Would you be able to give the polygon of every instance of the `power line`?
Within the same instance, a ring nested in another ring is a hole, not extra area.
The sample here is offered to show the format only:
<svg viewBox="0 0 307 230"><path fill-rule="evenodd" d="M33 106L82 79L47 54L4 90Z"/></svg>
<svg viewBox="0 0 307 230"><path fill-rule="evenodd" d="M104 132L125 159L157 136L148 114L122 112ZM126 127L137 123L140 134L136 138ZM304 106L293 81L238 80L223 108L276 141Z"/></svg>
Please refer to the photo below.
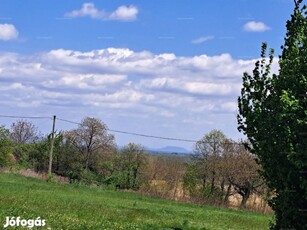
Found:
<svg viewBox="0 0 307 230"><path fill-rule="evenodd" d="M125 134L130 135L143 137L150 138L159 139L175 141L190 142L195 143L198 141L194 140L185 139L177 138L165 137L152 135L136 133L132 132L117 130L107 128L108 131L116 133ZM81 125L81 123L76 122L65 119L59 118L57 118L58 120L73 124Z"/></svg>
<svg viewBox="0 0 307 230"><path fill-rule="evenodd" d="M203 141L196 140L177 138L160 136L145 134L138 133L112 129L107 128L105 129L111 132L123 134L137 136L148 138L160 139L164 140L177 141L195 143L199 142L201 143L208 144L212 144L215 142ZM57 117L58 120L73 124L81 125L81 123ZM236 145L240 143L232 142L228 142L224 144Z"/></svg>
<svg viewBox="0 0 307 230"><path fill-rule="evenodd" d="M76 122L64 119L56 117L58 118L55 119L62 121L73 124L81 125L81 123Z"/></svg>
<svg viewBox="0 0 307 230"><path fill-rule="evenodd" d="M20 116L4 115L0 115L0 117L5 118L12 118L27 119L52 119L52 117L38 116Z"/></svg>
<svg viewBox="0 0 307 230"><path fill-rule="evenodd" d="M168 140L176 141L189 142L195 143L198 141L194 140L184 139L176 138L166 137L158 136L143 134L129 132L116 130L108 129L107 129L108 131L118 133L131 135L144 137L149 138L161 139Z"/></svg>
<svg viewBox="0 0 307 230"><path fill-rule="evenodd" d="M181 138L177 138L161 136L145 134L132 132L125 131L112 129L107 128L106 130L110 131L111 132L129 135L142 137L149 138L165 140L176 141L184 142L195 143L200 142L197 140L185 139ZM6 118L10 118L29 119L51 119L52 121L52 117L42 116L20 116L4 115L0 115L0 117ZM77 125L81 125L81 123L65 119L57 117L56 119L60 121L61 121ZM200 141L201 143L205 143L209 144L214 142L210 142ZM235 143L229 142L226 144L237 144L239 143Z"/></svg>

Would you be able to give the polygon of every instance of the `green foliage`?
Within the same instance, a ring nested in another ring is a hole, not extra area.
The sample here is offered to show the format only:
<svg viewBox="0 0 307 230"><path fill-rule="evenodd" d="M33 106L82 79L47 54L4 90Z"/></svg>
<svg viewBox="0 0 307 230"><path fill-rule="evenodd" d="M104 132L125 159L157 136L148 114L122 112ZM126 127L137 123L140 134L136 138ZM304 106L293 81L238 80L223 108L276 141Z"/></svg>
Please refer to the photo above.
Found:
<svg viewBox="0 0 307 230"><path fill-rule="evenodd" d="M267 229L271 216L247 212L203 206L177 202L163 199L159 199L133 193L107 190L103 190L99 187L95 188L91 187L57 184L31 178L23 177L19 175L7 174L0 173L0 197L5 199L0 199L0 215L1 225L4 221L6 216L19 216L23 219L34 219L38 217L46 220L47 228L56 229L71 229L75 230L88 229L142 229L146 230L155 229L179 229L190 230L203 229L214 230L218 229L223 230L233 229L240 230L260 230Z"/></svg>
<svg viewBox="0 0 307 230"><path fill-rule="evenodd" d="M224 195L220 188L215 186L213 188L206 186L207 187L202 187L200 190L202 198L206 201L206 203L212 204L216 204L217 202L221 200L222 196Z"/></svg>
<svg viewBox="0 0 307 230"><path fill-rule="evenodd" d="M12 149L12 143L10 139L9 138L9 130L4 128L3 126L0 126L0 167L10 166L15 162L11 153Z"/></svg>
<svg viewBox="0 0 307 230"><path fill-rule="evenodd" d="M287 32L282 54L279 61L280 67L280 71L278 75L269 76L270 72L270 67L273 57L272 50L269 55L269 63L266 62L266 44L262 45L261 60L256 62L255 68L252 76L244 72L243 81L243 85L239 101L239 113L238 118L239 130L244 132L248 137L251 144L250 149L257 155L259 164L264 168L262 173L268 183L269 187L275 191L276 197L269 201L275 213L276 220L271 229L307 229L307 212L302 210L307 204L307 179L305 174L307 170L307 99L306 95L307 87L307 29L306 6L301 7L303 0L298 0L293 14L287 24Z"/></svg>
<svg viewBox="0 0 307 230"><path fill-rule="evenodd" d="M219 187L215 186L211 187L211 184L203 184L204 182L201 177L199 170L199 168L194 164L190 164L187 166L187 170L183 178L183 186L184 190L188 193L192 200L193 200L198 203L215 204L216 204L220 201L224 194L223 193Z"/></svg>
<svg viewBox="0 0 307 230"><path fill-rule="evenodd" d="M51 173L49 174L48 175L47 182L54 183L56 183L56 178L55 174Z"/></svg>
<svg viewBox="0 0 307 230"><path fill-rule="evenodd" d="M144 150L142 146L132 143L127 144L122 150L114 154L112 158L106 161L101 165L102 171L101 179L102 183L113 186L120 189L132 189L136 190L140 187L143 182L142 176L140 172L145 163L146 158Z"/></svg>
<svg viewBox="0 0 307 230"><path fill-rule="evenodd" d="M94 173L88 170L83 170L80 175L80 183L86 185L90 185L97 184L95 185L99 184L97 180L97 175Z"/></svg>
<svg viewBox="0 0 307 230"><path fill-rule="evenodd" d="M42 140L42 141L34 143L23 143L15 144L12 149L13 154L19 167L24 168L31 168L35 170L36 171L45 171L48 166L48 153L49 145L47 141L46 140Z"/></svg>
<svg viewBox="0 0 307 230"><path fill-rule="evenodd" d="M121 173L120 174L119 178L121 183L120 184L120 188L131 189L138 189L140 185L141 181L140 180L140 170L143 165L145 162L145 154L144 149L142 146L132 143L127 144L129 145L124 146L124 147L120 153L119 162L119 169Z"/></svg>
<svg viewBox="0 0 307 230"><path fill-rule="evenodd" d="M195 164L189 164L185 167L187 167L186 172L184 175L183 180L183 187L186 192L192 197L199 197L199 190L198 186L199 182L198 176L199 177L198 169Z"/></svg>
<svg viewBox="0 0 307 230"><path fill-rule="evenodd" d="M43 140L41 141L36 143L30 144L24 144L24 150L26 150L22 153L28 155L28 161L32 166L32 168L36 171L40 172L44 172L48 170L49 152L50 144L48 140Z"/></svg>

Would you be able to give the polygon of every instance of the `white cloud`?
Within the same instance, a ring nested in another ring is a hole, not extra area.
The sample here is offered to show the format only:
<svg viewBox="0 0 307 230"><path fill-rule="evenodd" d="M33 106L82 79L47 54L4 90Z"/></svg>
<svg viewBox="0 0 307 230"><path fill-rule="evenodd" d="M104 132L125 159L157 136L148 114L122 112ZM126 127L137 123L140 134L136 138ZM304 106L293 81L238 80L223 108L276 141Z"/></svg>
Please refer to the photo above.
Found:
<svg viewBox="0 0 307 230"><path fill-rule="evenodd" d="M214 39L214 36L203 36L205 37L200 37L192 40L192 43L195 44L200 44L210 40Z"/></svg>
<svg viewBox="0 0 307 230"><path fill-rule="evenodd" d="M272 29L264 23L262 22L250 21L246 23L243 27L244 30L250 32L262 32Z"/></svg>
<svg viewBox="0 0 307 230"><path fill-rule="evenodd" d="M18 34L19 34L17 30L14 25L10 24L0 24L0 40L9 41L7 40L12 40L18 38Z"/></svg>
<svg viewBox="0 0 307 230"><path fill-rule="evenodd" d="M239 83L231 83L227 82L223 83L217 83L201 81L192 81L187 79L169 78L156 78L152 80L141 80L141 86L147 88L155 89L170 90L177 90L182 93L204 95L225 95L234 94L238 92L240 87L239 88Z"/></svg>
<svg viewBox="0 0 307 230"><path fill-rule="evenodd" d="M0 88L0 91L5 91L19 89L21 90L25 88L24 87L23 84L17 82L15 83L4 85L3 84Z"/></svg>
<svg viewBox="0 0 307 230"><path fill-rule="evenodd" d="M109 86L113 84L116 84L122 81L126 80L127 76L123 75L105 74L75 74L65 73L60 79L56 79L56 80L49 79L43 83L44 86L49 88L52 87L52 88L57 87L67 87L74 88L95 90L96 89L104 89Z"/></svg>
<svg viewBox="0 0 307 230"><path fill-rule="evenodd" d="M98 10L93 3L85 3L81 6L83 7L79 10L75 10L69 13L66 13L65 16L70 17L83 17L88 16L92 18L101 18L105 17L105 12L101 10L101 11Z"/></svg>
<svg viewBox="0 0 307 230"><path fill-rule="evenodd" d="M130 5L132 6L121 6L116 9L109 17L109 19L115 20L128 21L132 21L136 19L138 12L138 8L134 6Z"/></svg>
<svg viewBox="0 0 307 230"><path fill-rule="evenodd" d="M119 6L115 11L111 12L106 12L106 11L102 9L102 10L97 9L94 3L83 3L82 8L78 10L74 10L65 14L66 17L76 18L77 17L89 17L94 19L109 20L130 21L136 20L138 12L138 8L137 7L132 5L128 6L122 5L124 6Z"/></svg>
<svg viewBox="0 0 307 230"><path fill-rule="evenodd" d="M205 55L189 56L177 56L171 53L154 54L148 51L136 52L130 49L109 48L85 52L61 49L32 55L25 55L10 53L0 53L0 90L1 94L0 105L9 114L22 114L33 115L33 111L41 115L52 115L56 112L59 117L66 118L70 120L79 121L85 116L92 116L99 117L108 124L110 128L150 134L153 130L157 130L157 135L164 134L168 136L180 137L180 130L185 133L181 136L189 139L188 132L191 132L191 139L197 138L195 133L204 133L206 129L225 127L229 126L229 119L235 119L236 104L242 82L242 74L246 71L251 72L254 67L255 60L237 60L228 54L224 54L213 56ZM167 124L174 129L161 129ZM273 63L272 69L277 69L277 62ZM197 119L197 123L185 122ZM128 136L129 141L137 141Z"/></svg>
<svg viewBox="0 0 307 230"><path fill-rule="evenodd" d="M226 102L221 104L221 108L227 110L225 111L230 111L234 112L237 111L238 107L236 102Z"/></svg>
<svg viewBox="0 0 307 230"><path fill-rule="evenodd" d="M10 53L0 55L0 80L12 86L13 83L30 84L34 91L40 92L44 90L61 93L56 100L68 100L72 103L84 103L88 94L103 95L97 99L96 104L124 102L136 107L142 104L148 104L153 107L160 106L156 98L165 106L173 109L173 105L186 108L186 102L193 109L194 105L192 101L196 98L201 101L203 96L211 97L214 102L214 97L223 97L234 98L238 95L241 82L242 73L253 68L253 61L234 60L229 54L214 56L201 55L192 57L178 57L173 54L154 54L147 51L137 52L127 49L108 48L107 49L84 52L69 50L54 50L38 55L23 56ZM40 100L33 94L28 95L34 99ZM78 100L68 98L75 98L77 93ZM14 99L19 94L11 96ZM45 102L49 100L47 97Z"/></svg>

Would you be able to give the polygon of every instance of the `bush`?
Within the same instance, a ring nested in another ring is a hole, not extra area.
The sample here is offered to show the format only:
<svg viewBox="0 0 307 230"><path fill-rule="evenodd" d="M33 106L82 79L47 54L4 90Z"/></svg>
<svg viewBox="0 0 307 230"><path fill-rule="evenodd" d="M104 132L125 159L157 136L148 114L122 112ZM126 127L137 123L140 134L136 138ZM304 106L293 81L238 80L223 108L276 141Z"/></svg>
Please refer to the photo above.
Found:
<svg viewBox="0 0 307 230"><path fill-rule="evenodd" d="M5 167L13 165L15 163L15 159L13 155L12 154L12 143L9 138L9 131L2 126L0 126L0 167Z"/></svg>
<svg viewBox="0 0 307 230"><path fill-rule="evenodd" d="M96 174L88 170L83 170L80 175L81 179L80 177L80 183L87 185L92 185L94 184L99 185L98 179Z"/></svg>

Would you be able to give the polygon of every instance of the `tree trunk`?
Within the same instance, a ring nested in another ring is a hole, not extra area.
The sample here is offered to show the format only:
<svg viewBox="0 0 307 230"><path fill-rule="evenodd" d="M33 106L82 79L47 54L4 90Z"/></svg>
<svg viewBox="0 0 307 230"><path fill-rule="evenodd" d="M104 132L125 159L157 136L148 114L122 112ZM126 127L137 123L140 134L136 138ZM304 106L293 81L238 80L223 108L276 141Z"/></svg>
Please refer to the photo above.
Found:
<svg viewBox="0 0 307 230"><path fill-rule="evenodd" d="M85 164L85 168L87 172L88 170L89 161L87 157Z"/></svg>
<svg viewBox="0 0 307 230"><path fill-rule="evenodd" d="M241 203L240 208L245 208L246 206L247 201L249 198L251 193L250 189L245 189L245 191L241 193L238 193L242 196L242 200Z"/></svg>
<svg viewBox="0 0 307 230"><path fill-rule="evenodd" d="M85 159L85 168L87 172L88 170L89 164L90 154L89 149L86 150Z"/></svg>
<svg viewBox="0 0 307 230"><path fill-rule="evenodd" d="M204 190L206 186L206 176L204 173L202 182L203 190Z"/></svg>
<svg viewBox="0 0 307 230"><path fill-rule="evenodd" d="M220 186L221 190L221 194L222 194L220 198L220 202L222 205L223 201L225 187L225 181L223 178Z"/></svg>
<svg viewBox="0 0 307 230"><path fill-rule="evenodd" d="M129 189L130 187L130 170L129 168L127 175L127 179L125 187L125 189Z"/></svg>
<svg viewBox="0 0 307 230"><path fill-rule="evenodd" d="M221 188L222 193L224 194L225 180L223 179L220 186Z"/></svg>
<svg viewBox="0 0 307 230"><path fill-rule="evenodd" d="M212 172L211 186L210 193L212 194L214 190L215 180L215 172Z"/></svg>
<svg viewBox="0 0 307 230"><path fill-rule="evenodd" d="M228 185L226 193L224 199L224 204L227 204L230 196L231 190L231 183L228 184L230 185Z"/></svg>
<svg viewBox="0 0 307 230"><path fill-rule="evenodd" d="M174 189L173 198L173 199L177 199L176 198L178 187L178 181L176 177L175 182Z"/></svg>
<svg viewBox="0 0 307 230"><path fill-rule="evenodd" d="M132 188L135 189L137 188L136 181L138 169L136 168L134 168L133 171L133 177Z"/></svg>

